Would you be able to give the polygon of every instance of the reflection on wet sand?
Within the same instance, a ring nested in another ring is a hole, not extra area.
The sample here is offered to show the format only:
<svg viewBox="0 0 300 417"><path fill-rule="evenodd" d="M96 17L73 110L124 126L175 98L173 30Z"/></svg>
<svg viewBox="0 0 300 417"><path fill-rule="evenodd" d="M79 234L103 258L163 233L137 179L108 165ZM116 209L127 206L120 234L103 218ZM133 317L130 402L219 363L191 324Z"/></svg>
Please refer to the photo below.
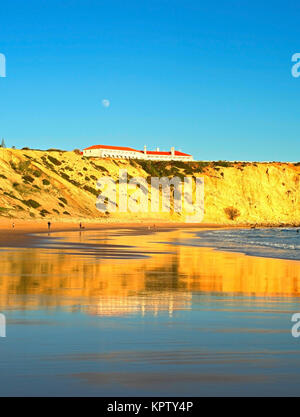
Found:
<svg viewBox="0 0 300 417"><path fill-rule="evenodd" d="M141 315L156 314L161 311L166 311L171 316L175 310L186 310L191 308L193 293L199 292L207 294L241 294L251 296L276 297L300 296L300 262L268 258L251 257L238 254L221 252L206 248L171 245L186 235L186 231L176 230L153 233L141 233L129 231L113 232L108 231L61 234L57 233L42 241L40 247L17 250L3 251L1 255L0 309L28 309L62 307L68 307L75 311L82 310L90 314L104 316L115 316L133 313Z"/></svg>
<svg viewBox="0 0 300 417"><path fill-rule="evenodd" d="M33 241L35 248L9 248L1 252L0 309L7 317L7 338L0 343L0 375L1 395L132 396L140 395L169 396L229 395L298 395L299 379L299 340L291 337L291 315L298 310L300 290L300 262L267 258L260 258L178 244L183 239L191 236L191 230L151 231L145 230L116 230L55 233Z"/></svg>

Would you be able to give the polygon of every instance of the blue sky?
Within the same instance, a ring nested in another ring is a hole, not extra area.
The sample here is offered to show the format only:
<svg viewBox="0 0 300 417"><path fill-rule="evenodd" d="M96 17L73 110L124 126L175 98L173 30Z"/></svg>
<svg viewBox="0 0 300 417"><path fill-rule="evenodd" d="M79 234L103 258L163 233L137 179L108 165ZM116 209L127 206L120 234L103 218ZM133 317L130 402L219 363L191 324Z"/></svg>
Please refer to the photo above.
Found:
<svg viewBox="0 0 300 417"><path fill-rule="evenodd" d="M169 0L2 0L0 11L0 53L5 54L7 62L7 78L0 78L0 136L5 138L7 146L68 149L81 148L96 144L126 145L141 149L146 144L151 148L158 146L165 151L172 146L193 154L196 159L261 160L299 160L300 142L300 78L293 78L291 73L293 53L300 52L300 2L291 0L270 2L234 0L215 1ZM102 107L102 99L110 100L110 107Z"/></svg>

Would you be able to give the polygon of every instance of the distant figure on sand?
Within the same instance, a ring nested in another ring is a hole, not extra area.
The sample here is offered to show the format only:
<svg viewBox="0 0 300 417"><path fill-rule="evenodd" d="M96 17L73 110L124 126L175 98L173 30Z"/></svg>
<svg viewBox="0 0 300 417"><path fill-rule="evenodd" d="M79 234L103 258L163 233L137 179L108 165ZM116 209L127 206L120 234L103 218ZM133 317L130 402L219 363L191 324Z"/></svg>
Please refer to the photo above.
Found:
<svg viewBox="0 0 300 417"><path fill-rule="evenodd" d="M51 224L50 220L48 223L48 230L50 230Z"/></svg>
<svg viewBox="0 0 300 417"><path fill-rule="evenodd" d="M14 222L13 221L12 226L13 230L15 226Z"/></svg>
<svg viewBox="0 0 300 417"><path fill-rule="evenodd" d="M84 229L84 225L83 227L81 222L79 225L80 229Z"/></svg>

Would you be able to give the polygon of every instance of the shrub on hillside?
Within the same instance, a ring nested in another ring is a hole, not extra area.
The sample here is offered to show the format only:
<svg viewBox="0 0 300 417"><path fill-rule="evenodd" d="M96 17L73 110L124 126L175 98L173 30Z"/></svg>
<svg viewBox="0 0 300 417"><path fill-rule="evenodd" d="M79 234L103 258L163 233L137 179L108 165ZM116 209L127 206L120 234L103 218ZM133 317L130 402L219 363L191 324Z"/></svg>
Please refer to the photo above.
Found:
<svg viewBox="0 0 300 417"><path fill-rule="evenodd" d="M64 150L53 148L49 148L51 149L47 149L47 152L58 152L62 153L63 152L67 152Z"/></svg>
<svg viewBox="0 0 300 417"><path fill-rule="evenodd" d="M53 165L49 162L45 156L41 156L43 157L41 158L43 162L46 167L54 172L56 172L56 171Z"/></svg>
<svg viewBox="0 0 300 417"><path fill-rule="evenodd" d="M19 200L12 192L6 192L6 190L3 194L8 196L9 197L14 199Z"/></svg>
<svg viewBox="0 0 300 417"><path fill-rule="evenodd" d="M62 197L59 197L58 199L63 202L63 203L67 205L68 203L66 199Z"/></svg>
<svg viewBox="0 0 300 417"><path fill-rule="evenodd" d="M105 167L98 165L93 162L91 162L91 163L96 170L99 170L107 173L109 172ZM88 169L84 168L82 169L86 170Z"/></svg>
<svg viewBox="0 0 300 417"><path fill-rule="evenodd" d="M10 161L10 165L13 170L16 171L17 169L17 168L14 162Z"/></svg>
<svg viewBox="0 0 300 417"><path fill-rule="evenodd" d="M236 218L236 217L240 216L240 214L239 210L233 207L228 207L224 209L224 211L227 216L230 220L235 220Z"/></svg>
<svg viewBox="0 0 300 417"><path fill-rule="evenodd" d="M139 162L140 167L141 166L144 171L152 176L156 177L160 177L160 174L155 165L152 161L142 160L140 161Z"/></svg>
<svg viewBox="0 0 300 417"><path fill-rule="evenodd" d="M79 187L82 185L78 182L74 180L70 179L69 178L69 182L73 184L74 186Z"/></svg>
<svg viewBox="0 0 300 417"><path fill-rule="evenodd" d="M29 175L25 175L22 177L25 182L27 182L32 183L34 180L34 178Z"/></svg>
<svg viewBox="0 0 300 417"><path fill-rule="evenodd" d="M84 185L83 189L96 196L98 196L99 195L99 191L87 185Z"/></svg>
<svg viewBox="0 0 300 417"><path fill-rule="evenodd" d="M42 209L40 212L41 216L44 217L47 215L45 214L50 214L46 209Z"/></svg>
<svg viewBox="0 0 300 417"><path fill-rule="evenodd" d="M231 163L227 161L223 161L219 160L221 161L215 161L211 163L215 166L224 167L231 167L233 166L232 163Z"/></svg>
<svg viewBox="0 0 300 417"><path fill-rule="evenodd" d="M50 155L48 155L48 158L50 162L57 166L60 166L61 164L61 162L55 158Z"/></svg>
<svg viewBox="0 0 300 417"><path fill-rule="evenodd" d="M30 161L22 161L17 165L19 166L15 169L18 171L25 174L28 172L29 168L29 167L31 163Z"/></svg>
<svg viewBox="0 0 300 417"><path fill-rule="evenodd" d="M61 177L68 181L70 180L70 179L69 175L64 173L65 172L60 172Z"/></svg>
<svg viewBox="0 0 300 417"><path fill-rule="evenodd" d="M29 207L33 208L37 209L36 208L40 207L40 204L34 200L30 199L28 200L23 200L22 202Z"/></svg>

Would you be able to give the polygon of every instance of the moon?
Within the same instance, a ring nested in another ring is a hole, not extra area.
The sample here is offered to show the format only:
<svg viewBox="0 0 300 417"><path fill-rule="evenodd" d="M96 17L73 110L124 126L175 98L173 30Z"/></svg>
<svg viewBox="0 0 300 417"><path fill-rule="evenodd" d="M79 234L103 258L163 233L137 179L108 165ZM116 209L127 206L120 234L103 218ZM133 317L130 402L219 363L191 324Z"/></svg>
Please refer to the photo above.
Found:
<svg viewBox="0 0 300 417"><path fill-rule="evenodd" d="M110 101L107 99L103 99L102 102L102 106L106 108L108 108L110 105Z"/></svg>

